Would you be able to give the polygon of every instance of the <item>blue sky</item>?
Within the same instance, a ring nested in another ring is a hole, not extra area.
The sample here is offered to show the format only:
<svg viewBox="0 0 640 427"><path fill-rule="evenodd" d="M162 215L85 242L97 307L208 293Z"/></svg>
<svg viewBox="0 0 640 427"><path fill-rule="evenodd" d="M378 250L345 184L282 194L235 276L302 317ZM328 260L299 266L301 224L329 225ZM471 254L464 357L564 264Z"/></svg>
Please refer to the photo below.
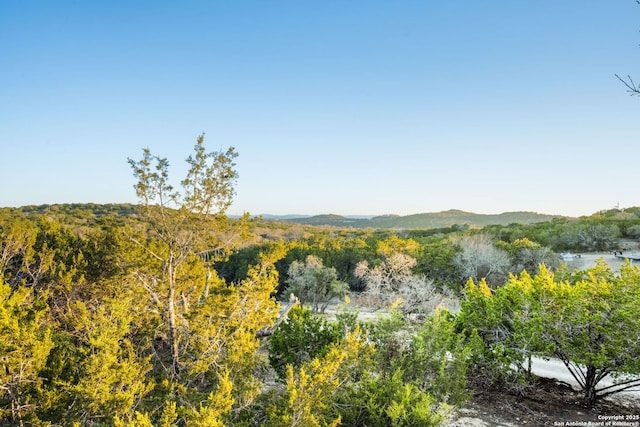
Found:
<svg viewBox="0 0 640 427"><path fill-rule="evenodd" d="M237 195L229 214L408 214L458 209L481 213L526 211L577 216L615 207L640 206L640 130L637 125L640 97L631 97L613 74L632 75L640 82L640 8L634 0L446 1L104 1L0 1L0 147L2 151L0 206L83 202L106 203L135 202L134 180L126 158L140 159L143 147L170 160L176 183L184 177L184 161L202 132L211 151L234 145L239 154Z"/></svg>

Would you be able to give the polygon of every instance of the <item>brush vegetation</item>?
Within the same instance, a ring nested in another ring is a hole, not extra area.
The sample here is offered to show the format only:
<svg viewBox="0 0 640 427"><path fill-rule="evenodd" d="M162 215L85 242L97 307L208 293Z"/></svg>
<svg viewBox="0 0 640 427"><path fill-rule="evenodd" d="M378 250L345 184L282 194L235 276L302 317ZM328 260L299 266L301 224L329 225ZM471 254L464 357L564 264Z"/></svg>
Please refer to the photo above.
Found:
<svg viewBox="0 0 640 427"><path fill-rule="evenodd" d="M570 271L559 262L557 251L618 250L640 238L640 209L611 210L576 219L517 213L488 217L453 211L434 215L444 221L421 222L425 216L363 219L372 227L312 225L246 216L230 219L225 214L234 194L236 151L208 152L200 136L188 161L188 172L177 189L170 184L168 161L145 148L140 160L129 160L140 204L62 204L0 209L0 417L2 425L137 426L385 426L438 425L468 398L468 386L480 383L514 387L523 383L535 385L534 375L525 368L530 356L559 357L582 382L585 402L590 405L603 396L637 384L628 379L640 373L637 343L628 341L640 332L637 320L638 268L628 265L616 276L603 265L587 271ZM607 373L621 379L618 387L601 389L599 380ZM385 313L363 319L359 310ZM331 317L321 313L337 305Z"/></svg>

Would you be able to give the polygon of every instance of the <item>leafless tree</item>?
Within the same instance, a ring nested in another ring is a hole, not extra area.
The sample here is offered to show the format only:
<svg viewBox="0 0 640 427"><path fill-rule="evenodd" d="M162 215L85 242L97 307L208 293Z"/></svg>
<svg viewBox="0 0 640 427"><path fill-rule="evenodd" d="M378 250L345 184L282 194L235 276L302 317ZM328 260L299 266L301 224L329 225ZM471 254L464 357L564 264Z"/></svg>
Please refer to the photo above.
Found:
<svg viewBox="0 0 640 427"><path fill-rule="evenodd" d="M457 255L455 260L462 274L461 280L465 281L471 278L477 283L480 279L484 278L489 286L496 287L504 283L508 276L511 264L509 256L507 252L495 247L489 235L483 234L475 234L456 238L455 243L459 245L462 249L461 253Z"/></svg>
<svg viewBox="0 0 640 427"><path fill-rule="evenodd" d="M366 261L359 262L354 271L355 276L366 284L365 292L382 306L386 306L396 301L401 301L400 308L405 314L429 314L440 301L442 296L436 290L432 281L423 276L414 274L412 270L418 262L409 255L394 252L383 258L380 264L371 267Z"/></svg>

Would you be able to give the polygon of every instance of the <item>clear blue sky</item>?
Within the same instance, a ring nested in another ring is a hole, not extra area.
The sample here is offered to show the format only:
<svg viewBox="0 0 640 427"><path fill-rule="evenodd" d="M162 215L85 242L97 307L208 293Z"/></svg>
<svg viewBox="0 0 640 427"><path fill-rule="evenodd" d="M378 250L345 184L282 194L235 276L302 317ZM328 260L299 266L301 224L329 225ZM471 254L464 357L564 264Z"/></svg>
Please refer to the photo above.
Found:
<svg viewBox="0 0 640 427"><path fill-rule="evenodd" d="M631 97L613 74L630 74L640 81L640 8L634 0L446 1L331 1L47 1L7 0L0 2L0 146L2 154L0 206L85 202L106 203L137 202L127 158L140 159L142 147L170 160L176 182L183 178L185 160L202 131L211 150L233 146L239 151L237 196L229 213L276 214L407 214L457 209L487 214L521 210L577 216L615 207L640 206L640 97Z"/></svg>

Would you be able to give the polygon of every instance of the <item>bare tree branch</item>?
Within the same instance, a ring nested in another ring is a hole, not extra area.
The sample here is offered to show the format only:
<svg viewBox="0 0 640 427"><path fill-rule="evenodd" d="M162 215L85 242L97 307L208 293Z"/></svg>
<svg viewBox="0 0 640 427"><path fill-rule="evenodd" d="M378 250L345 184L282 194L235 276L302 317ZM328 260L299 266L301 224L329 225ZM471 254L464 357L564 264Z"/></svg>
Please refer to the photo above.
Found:
<svg viewBox="0 0 640 427"><path fill-rule="evenodd" d="M284 320L288 317L288 313L289 313L291 309L299 305L300 303L299 299L294 295L292 293L290 305L282 311L274 325L265 327L261 329L256 332L256 338L261 339L273 335L273 334Z"/></svg>
<svg viewBox="0 0 640 427"><path fill-rule="evenodd" d="M632 96L640 95L640 86L634 82L631 76L627 74L627 78L626 80L617 74L614 75L624 84L627 89L627 90L631 95ZM640 5L640 0L639 3Z"/></svg>

